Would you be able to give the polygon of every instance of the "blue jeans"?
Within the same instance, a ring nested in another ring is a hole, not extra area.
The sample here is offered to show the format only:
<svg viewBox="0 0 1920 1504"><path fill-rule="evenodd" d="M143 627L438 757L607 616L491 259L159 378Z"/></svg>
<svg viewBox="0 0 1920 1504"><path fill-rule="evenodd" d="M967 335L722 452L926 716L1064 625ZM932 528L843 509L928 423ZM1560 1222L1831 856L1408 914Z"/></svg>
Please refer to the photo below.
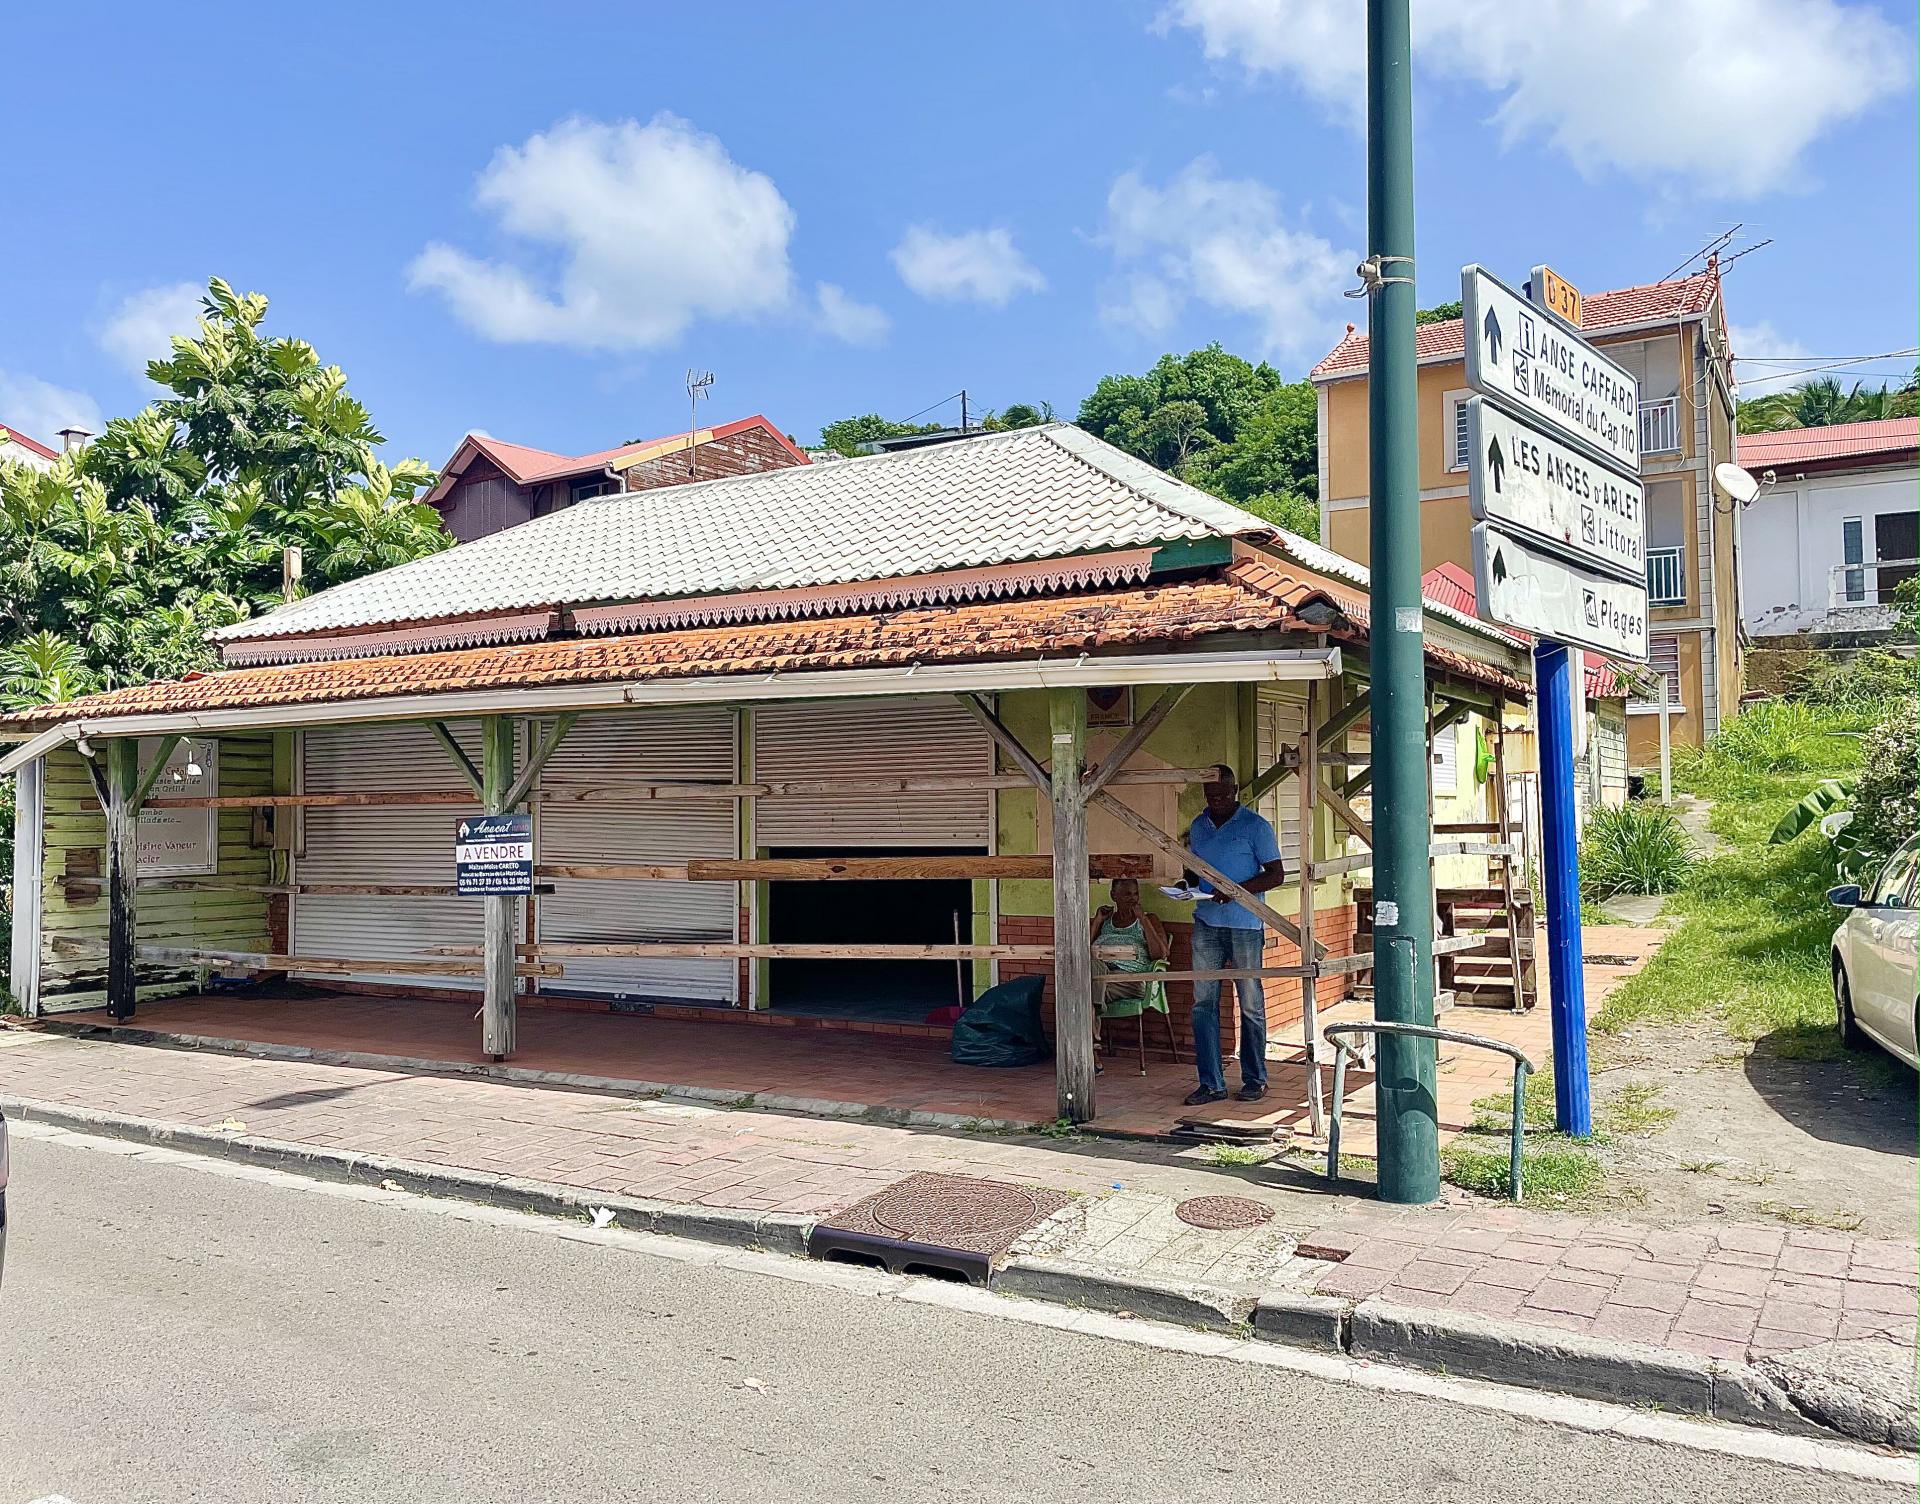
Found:
<svg viewBox="0 0 1920 1504"><path fill-rule="evenodd" d="M1194 970L1250 970L1260 968L1264 946L1264 930L1227 928L1196 922L1191 933ZM1224 1091L1219 1013L1222 981L1202 980L1194 982L1193 1035L1200 1086L1212 1091ZM1247 977L1236 982L1240 1009L1239 1053L1243 1086L1264 1087L1267 1083L1266 1045L1268 1033L1261 980Z"/></svg>

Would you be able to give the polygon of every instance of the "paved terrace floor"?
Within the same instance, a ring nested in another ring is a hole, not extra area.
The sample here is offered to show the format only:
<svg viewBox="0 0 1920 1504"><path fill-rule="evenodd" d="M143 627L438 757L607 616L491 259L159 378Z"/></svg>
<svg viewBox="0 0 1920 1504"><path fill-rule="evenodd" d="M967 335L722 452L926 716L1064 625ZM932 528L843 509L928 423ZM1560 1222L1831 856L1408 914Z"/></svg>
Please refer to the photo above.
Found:
<svg viewBox="0 0 1920 1504"><path fill-rule="evenodd" d="M792 1028L719 1015L712 1020L579 1012L530 1006L519 1009L518 1049L509 1063L522 1070L656 1087L666 1085L765 1101L823 1103L1018 1125L1050 1122L1058 1115L1052 1064L1000 1071L952 1064L944 1042L870 1028ZM133 1027L197 1041L302 1047L318 1052L468 1068L481 1066L480 1027L471 1003L327 993L294 997L224 993L141 1003ZM1146 1076L1139 1074L1128 1022L1115 1027L1119 1047L1097 1082L1095 1131L1121 1136L1164 1137L1195 1113L1181 1102L1196 1082L1192 1064L1149 1059ZM1208 1121L1307 1135L1306 1074L1295 1039L1270 1066L1270 1095L1258 1105L1229 1100L1203 1110ZM1443 1135L1450 1136L1472 1122L1474 1101L1510 1087L1511 1064L1496 1053L1448 1045L1440 1052L1439 1103ZM1662 932L1610 928L1587 931L1589 1008L1650 956ZM1456 1008L1442 1019L1446 1026L1505 1040L1544 1066L1550 1057L1549 1009L1543 1004L1524 1016L1499 1008ZM1372 1076L1356 1069L1348 1075L1343 1152L1367 1156L1373 1149ZM1324 1012L1323 1023L1365 1020L1367 1009L1350 1003ZM104 1011L63 1015L62 1024L112 1025ZM1228 1063L1229 1087L1237 1086L1237 1067Z"/></svg>

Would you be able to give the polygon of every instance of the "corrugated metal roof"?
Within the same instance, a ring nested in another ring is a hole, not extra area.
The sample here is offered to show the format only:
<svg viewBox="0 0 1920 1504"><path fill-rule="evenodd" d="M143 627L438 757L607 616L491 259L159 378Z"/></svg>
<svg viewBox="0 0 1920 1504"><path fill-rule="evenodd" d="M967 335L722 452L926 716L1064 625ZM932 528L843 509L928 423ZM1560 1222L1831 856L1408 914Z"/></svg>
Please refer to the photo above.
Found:
<svg viewBox="0 0 1920 1504"><path fill-rule="evenodd" d="M1224 535L1271 535L1271 526L1133 458L1071 425L1057 423L827 466L804 466L593 499L431 556L332 588L214 634L224 641L343 630L518 610L848 583Z"/></svg>
<svg viewBox="0 0 1920 1504"><path fill-rule="evenodd" d="M1799 463L1880 456L1890 457L1920 449L1920 417L1907 417L1739 435L1735 444L1739 464L1749 469L1788 466Z"/></svg>
<svg viewBox="0 0 1920 1504"><path fill-rule="evenodd" d="M1583 328L1588 332L1698 314L1710 308L1718 281L1712 273L1700 272L1685 278L1597 293L1583 299ZM1340 343L1312 369L1311 377L1317 380L1365 374L1369 363L1369 338L1352 326ZM1461 320L1453 319L1420 325L1416 328L1416 352L1419 360L1464 357L1464 336Z"/></svg>

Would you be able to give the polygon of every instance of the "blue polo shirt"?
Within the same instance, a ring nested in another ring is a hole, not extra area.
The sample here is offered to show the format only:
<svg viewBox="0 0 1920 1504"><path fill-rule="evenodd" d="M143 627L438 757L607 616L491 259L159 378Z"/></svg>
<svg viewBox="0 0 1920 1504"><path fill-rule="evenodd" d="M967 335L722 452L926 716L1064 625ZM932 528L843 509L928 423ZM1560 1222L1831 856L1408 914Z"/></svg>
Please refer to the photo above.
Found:
<svg viewBox="0 0 1920 1504"><path fill-rule="evenodd" d="M1244 804L1222 825L1216 826L1210 814L1203 809L1189 828L1190 850L1236 882L1243 883L1265 869L1266 864L1282 857L1272 824ZM1215 927L1259 930L1263 922L1239 902L1215 903L1209 898L1195 904L1194 922ZM1206 893L1213 893L1211 885L1203 882Z"/></svg>

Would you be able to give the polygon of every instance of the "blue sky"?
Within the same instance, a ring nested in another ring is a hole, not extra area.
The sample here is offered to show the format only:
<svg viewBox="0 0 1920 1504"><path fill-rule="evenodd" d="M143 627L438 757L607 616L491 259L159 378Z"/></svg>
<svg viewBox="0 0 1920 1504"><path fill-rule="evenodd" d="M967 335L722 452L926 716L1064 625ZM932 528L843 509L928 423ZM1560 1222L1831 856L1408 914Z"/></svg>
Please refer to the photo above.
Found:
<svg viewBox="0 0 1920 1504"><path fill-rule="evenodd" d="M139 367L186 318L190 289L215 273L273 299L272 329L306 338L347 372L399 453L442 462L469 428L560 451L582 451L683 426L687 366L717 372L707 421L764 411L805 443L831 418L872 410L901 418L966 386L980 408L1047 399L1068 416L1099 376L1212 340L1299 376L1363 307L1339 297L1365 242L1358 0L1074 0L1005 6L345 4L327 6L74 4L16 10L0 122L10 168L0 260L11 296L0 338L0 419L45 439L59 420L131 412L149 393ZM1723 229L1745 222L1733 249L1773 238L1729 272L1728 303L1741 355L1826 357L1908 349L1916 343L1915 11L1870 0L1417 1L1416 142L1422 302L1457 298L1459 264L1476 259L1516 280L1545 259L1590 291L1658 278Z"/></svg>

